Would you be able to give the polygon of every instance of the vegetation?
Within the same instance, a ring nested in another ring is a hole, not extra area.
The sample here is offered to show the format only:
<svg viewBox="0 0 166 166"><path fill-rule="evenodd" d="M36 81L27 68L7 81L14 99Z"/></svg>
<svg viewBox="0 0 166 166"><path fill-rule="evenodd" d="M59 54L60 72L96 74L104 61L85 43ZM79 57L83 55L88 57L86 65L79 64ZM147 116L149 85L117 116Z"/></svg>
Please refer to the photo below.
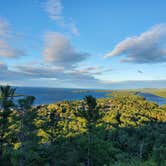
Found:
<svg viewBox="0 0 166 166"><path fill-rule="evenodd" d="M30 96L26 96L16 102L13 98L16 90L8 86L3 86L0 90L0 165L3 166L61 166L166 166L166 111L165 106L161 107L154 103L147 101L141 97L134 95L134 93L114 93L111 98L97 99L91 96L86 96L84 100L76 101L70 101L58 102L50 105L33 107L34 97Z"/></svg>
<svg viewBox="0 0 166 166"><path fill-rule="evenodd" d="M127 96L132 96L136 94L138 92L135 90L113 90L115 91L111 91L113 92L108 95L111 96L116 97L119 96L124 96L122 97Z"/></svg>

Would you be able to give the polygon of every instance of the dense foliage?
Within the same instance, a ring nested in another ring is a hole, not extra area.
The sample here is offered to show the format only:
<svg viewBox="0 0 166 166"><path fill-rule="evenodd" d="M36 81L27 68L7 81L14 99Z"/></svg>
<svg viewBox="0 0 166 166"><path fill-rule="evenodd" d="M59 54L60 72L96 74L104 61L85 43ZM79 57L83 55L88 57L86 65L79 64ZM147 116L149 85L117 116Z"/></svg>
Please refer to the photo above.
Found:
<svg viewBox="0 0 166 166"><path fill-rule="evenodd" d="M131 93L130 94L114 93L112 98L98 99L97 100L91 96L86 96L84 100L76 101L66 101L48 105L34 107L32 106L35 98L31 96L25 96L16 102L15 95L15 90L9 86L5 86L0 88L0 165L3 166L61 166L142 166L162 166L166 165L166 107L160 107L154 103L148 102L144 99Z"/></svg>

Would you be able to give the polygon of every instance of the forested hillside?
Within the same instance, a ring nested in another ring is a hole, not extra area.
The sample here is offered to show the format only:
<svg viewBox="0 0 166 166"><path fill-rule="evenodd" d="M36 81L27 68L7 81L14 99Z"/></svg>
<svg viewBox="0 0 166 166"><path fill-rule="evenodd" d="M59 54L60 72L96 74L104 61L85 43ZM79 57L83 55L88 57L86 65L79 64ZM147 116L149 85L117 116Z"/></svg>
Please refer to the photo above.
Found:
<svg viewBox="0 0 166 166"><path fill-rule="evenodd" d="M85 96L84 100L76 101L66 101L48 105L33 107L33 103L36 97L30 96L24 96L20 99L15 98L15 90L9 86L2 86L0 89L0 166L166 166L166 107L161 105L161 107L154 103L149 102L142 98L131 93L123 95L120 93L114 93L112 98L96 99L91 96Z"/></svg>

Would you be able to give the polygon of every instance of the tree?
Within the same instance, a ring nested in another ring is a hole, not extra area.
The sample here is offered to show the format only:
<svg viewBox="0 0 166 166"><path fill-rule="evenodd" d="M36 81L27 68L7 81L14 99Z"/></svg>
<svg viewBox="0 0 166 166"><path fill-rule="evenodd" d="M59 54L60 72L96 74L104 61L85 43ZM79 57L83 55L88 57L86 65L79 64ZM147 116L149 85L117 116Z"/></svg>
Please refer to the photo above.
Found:
<svg viewBox="0 0 166 166"><path fill-rule="evenodd" d="M82 109L79 110L78 115L79 116L80 116L86 119L87 123L87 127L88 141L88 147L87 162L87 166L90 166L92 162L91 159L91 149L93 136L93 132L95 129L97 121L101 118L99 111L96 106L97 106L97 104L96 100L93 96L89 95L90 96L85 96L84 101L84 103L82 105Z"/></svg>
<svg viewBox="0 0 166 166"><path fill-rule="evenodd" d="M4 156L5 147L8 145L7 138L5 135L6 132L8 132L9 122L8 118L9 118L12 109L11 109L14 105L13 99L15 92L16 89L15 88L11 88L11 87L7 85L8 86L1 86L0 89L0 157L2 160Z"/></svg>
<svg viewBox="0 0 166 166"><path fill-rule="evenodd" d="M25 154L25 149L29 149L26 146L27 141L28 143L28 147L31 143L29 142L32 141L35 134L35 126L33 124L34 117L36 116L34 110L32 110L32 106L34 102L35 98L36 97L30 96L26 96L25 98L21 99L18 100L19 108L20 122L20 130L19 139L21 144L20 151L20 166L24 166Z"/></svg>

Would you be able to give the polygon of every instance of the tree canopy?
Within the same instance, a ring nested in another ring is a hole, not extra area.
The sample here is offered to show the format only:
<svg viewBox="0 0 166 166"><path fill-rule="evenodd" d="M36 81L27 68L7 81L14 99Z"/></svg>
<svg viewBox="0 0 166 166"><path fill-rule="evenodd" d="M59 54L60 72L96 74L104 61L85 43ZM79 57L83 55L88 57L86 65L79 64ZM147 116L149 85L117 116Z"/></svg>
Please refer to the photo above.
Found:
<svg viewBox="0 0 166 166"><path fill-rule="evenodd" d="M17 100L14 99L15 93L15 89L9 86L0 86L0 165L5 166L38 166L36 165L45 166L103 166L162 166L166 165L166 113L165 106L158 106L157 104L147 101L143 98L132 94L124 95L117 93L111 98L96 99L92 96L85 96L84 100L72 101L65 101L38 107L32 105L34 104L35 97L31 96L25 96Z"/></svg>

